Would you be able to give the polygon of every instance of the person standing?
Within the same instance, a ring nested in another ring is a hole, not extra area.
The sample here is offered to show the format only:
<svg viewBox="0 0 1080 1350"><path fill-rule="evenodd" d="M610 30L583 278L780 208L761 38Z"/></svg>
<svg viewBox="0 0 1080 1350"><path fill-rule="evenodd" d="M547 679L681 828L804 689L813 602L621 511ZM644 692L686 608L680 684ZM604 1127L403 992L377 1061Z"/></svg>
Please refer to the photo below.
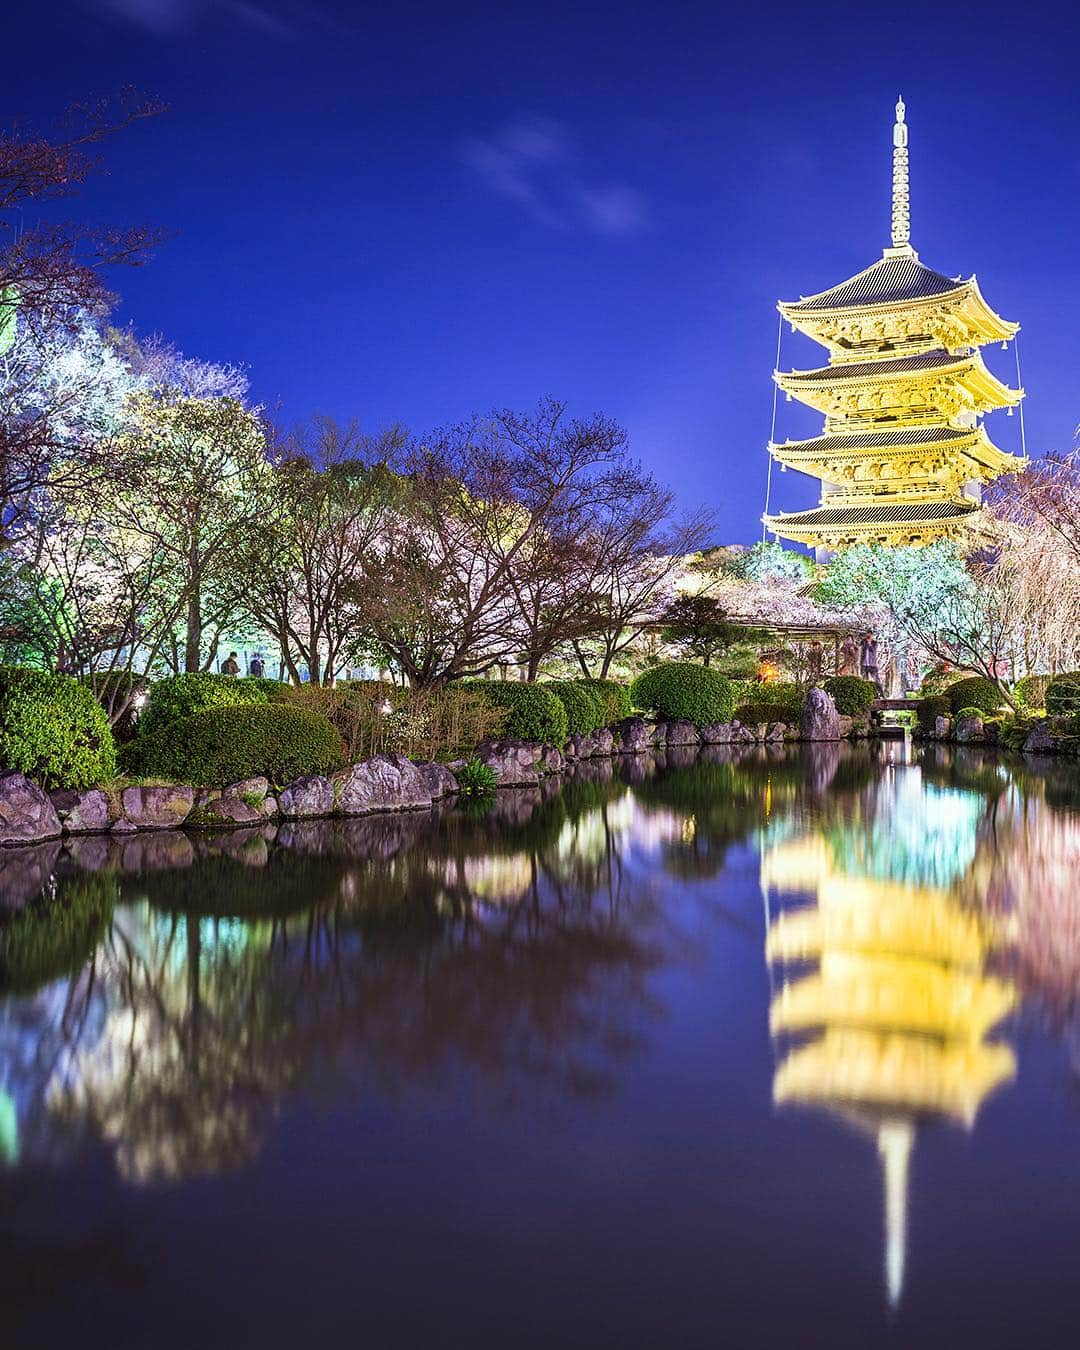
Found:
<svg viewBox="0 0 1080 1350"><path fill-rule="evenodd" d="M249 665L249 676L256 678L264 678L264 664L260 654L256 653L252 658Z"/></svg>
<svg viewBox="0 0 1080 1350"><path fill-rule="evenodd" d="M855 675L859 667L859 652L853 637L849 634L845 637L840 650L840 668L838 674L843 675Z"/></svg>
<svg viewBox="0 0 1080 1350"><path fill-rule="evenodd" d="M222 663L221 672L223 675L235 677L240 675L240 667L238 661L238 653L234 651L230 653L226 661Z"/></svg>
<svg viewBox="0 0 1080 1350"><path fill-rule="evenodd" d="M863 638L860 649L860 667L862 677L874 683L880 697L881 689L878 673L878 649L876 640L872 633L867 632Z"/></svg>

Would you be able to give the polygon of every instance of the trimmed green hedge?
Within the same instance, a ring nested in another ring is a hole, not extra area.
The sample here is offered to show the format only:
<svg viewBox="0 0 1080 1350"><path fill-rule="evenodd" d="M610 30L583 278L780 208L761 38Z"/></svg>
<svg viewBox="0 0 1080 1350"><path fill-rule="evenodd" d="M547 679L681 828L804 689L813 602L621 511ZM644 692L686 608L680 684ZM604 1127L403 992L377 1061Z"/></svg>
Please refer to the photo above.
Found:
<svg viewBox="0 0 1080 1350"><path fill-rule="evenodd" d="M981 676L973 676L961 680L949 686L947 693L950 707L954 714L963 708L975 708L982 714L991 714L999 711L1004 701L1001 693L993 681Z"/></svg>
<svg viewBox="0 0 1080 1350"><path fill-rule="evenodd" d="M91 690L72 677L10 667L0 668L0 768L19 770L47 788L81 788L116 776L116 754L114 741L105 712Z"/></svg>
<svg viewBox="0 0 1080 1350"><path fill-rule="evenodd" d="M548 743L561 747L566 742L568 721L567 710L559 696L543 685L508 681L480 681L467 681L467 687L482 693L491 706L509 709L509 715L505 729L505 736L529 741Z"/></svg>
<svg viewBox="0 0 1080 1350"><path fill-rule="evenodd" d="M794 682L776 681L755 681L751 682L740 682L735 692L735 701L746 708L756 708L760 705L783 710L783 716L769 717L757 716L754 721L776 720L798 724L804 699L804 693Z"/></svg>
<svg viewBox="0 0 1080 1350"><path fill-rule="evenodd" d="M823 682L822 688L832 697L839 714L857 718L866 716L879 693L873 682L852 675L841 675L828 678Z"/></svg>
<svg viewBox="0 0 1080 1350"><path fill-rule="evenodd" d="M122 761L128 772L218 788L259 774L278 787L304 775L331 772L344 763L343 741L331 723L321 714L283 704L209 708L162 727L123 748Z"/></svg>
<svg viewBox="0 0 1080 1350"><path fill-rule="evenodd" d="M735 690L731 682L710 668L690 662L668 662L656 666L635 679L630 688L630 698L637 708L655 713L665 720L688 720L700 725L716 722L730 722L734 714Z"/></svg>
<svg viewBox="0 0 1080 1350"><path fill-rule="evenodd" d="M151 686L147 702L139 721L140 734L144 736L154 734L171 723L211 708L263 705L269 701L264 685L270 682L260 679L234 677L207 672L195 672L176 675L154 682Z"/></svg>
<svg viewBox="0 0 1080 1350"><path fill-rule="evenodd" d="M633 712L629 686L614 680L595 678L581 678L571 682L596 691L603 697L605 708L603 725L611 726L631 716Z"/></svg>
<svg viewBox="0 0 1080 1350"><path fill-rule="evenodd" d="M605 700L599 691L585 686L577 681L553 681L544 683L541 687L555 694L562 701L567 717L568 735L586 734L604 726L606 722Z"/></svg>
<svg viewBox="0 0 1080 1350"><path fill-rule="evenodd" d="M944 696L933 696L919 699L915 708L919 727L928 734L933 734L937 717L948 717L952 714L948 698Z"/></svg>
<svg viewBox="0 0 1080 1350"><path fill-rule="evenodd" d="M739 704L734 711L734 718L744 726L751 726L761 723L773 723L778 722L798 727L801 711L796 709L794 713L790 702L769 703L763 700L755 702Z"/></svg>
<svg viewBox="0 0 1080 1350"><path fill-rule="evenodd" d="M1049 715L1069 715L1080 713L1080 671L1060 673L1051 680L1046 690L1046 710Z"/></svg>

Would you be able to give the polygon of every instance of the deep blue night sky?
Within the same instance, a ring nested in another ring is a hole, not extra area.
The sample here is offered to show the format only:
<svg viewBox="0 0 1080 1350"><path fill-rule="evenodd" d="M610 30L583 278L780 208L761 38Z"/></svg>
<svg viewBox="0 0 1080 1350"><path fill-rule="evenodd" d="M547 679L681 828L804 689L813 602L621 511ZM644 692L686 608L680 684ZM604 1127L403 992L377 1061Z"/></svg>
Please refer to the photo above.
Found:
<svg viewBox="0 0 1080 1350"><path fill-rule="evenodd" d="M290 421L321 410L376 428L396 420L419 430L495 405L526 406L551 393L582 413L600 408L629 427L633 450L689 504L716 507L724 540L753 540L762 506L778 299L816 292L874 261L888 240L892 107L902 91L911 123L913 242L926 263L950 274L976 272L990 304L1021 324L1029 451L1068 447L1080 415L1076 248L1080 210L1080 24L1071 5L728 6L722 3L347 4L340 0L19 0L5 14L4 119L45 123L73 100L134 84L170 103L169 114L128 131L107 148L109 174L66 210L85 218L156 222L173 236L144 270L117 275L121 321L164 334L190 354L246 364L256 396ZM792 510L816 498L805 480L783 476L772 504ZM782 402L779 434L812 434L821 419ZM818 365L813 344L786 335L783 364ZM1019 419L997 414L989 425L1004 449L1019 448ZM1015 379L1012 353L988 352L997 373Z"/></svg>

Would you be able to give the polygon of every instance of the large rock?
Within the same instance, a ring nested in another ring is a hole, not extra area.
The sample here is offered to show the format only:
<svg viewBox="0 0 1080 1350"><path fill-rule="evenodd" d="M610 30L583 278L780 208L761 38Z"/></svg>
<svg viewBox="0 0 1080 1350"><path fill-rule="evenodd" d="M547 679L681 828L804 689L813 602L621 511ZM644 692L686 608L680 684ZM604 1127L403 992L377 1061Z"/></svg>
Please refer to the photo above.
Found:
<svg viewBox="0 0 1080 1350"><path fill-rule="evenodd" d="M539 783L540 775L538 763L542 747L534 743L518 740L509 739L483 741L477 746L476 757L494 771L497 787L534 786Z"/></svg>
<svg viewBox="0 0 1080 1350"><path fill-rule="evenodd" d="M803 706L800 721L800 732L802 740L817 741L831 741L841 739L839 718L834 701L828 693L814 686L809 692Z"/></svg>
<svg viewBox="0 0 1080 1350"><path fill-rule="evenodd" d="M415 766L433 802L458 793L458 784L454 774L446 764L431 762L419 762Z"/></svg>
<svg viewBox="0 0 1080 1350"><path fill-rule="evenodd" d="M193 807L195 794L193 788L185 785L173 784L166 786L134 786L123 789L120 802L122 815L121 819L137 829L152 829L175 828L183 824Z"/></svg>
<svg viewBox="0 0 1080 1350"><path fill-rule="evenodd" d="M1051 722L1046 719L1035 724L1028 733L1023 743L1022 749L1024 754L1043 755L1054 752L1057 747Z"/></svg>
<svg viewBox="0 0 1080 1350"><path fill-rule="evenodd" d="M774 722L768 726L764 739L769 742L783 741L787 731L787 727L785 723L779 722Z"/></svg>
<svg viewBox="0 0 1080 1350"><path fill-rule="evenodd" d="M117 818L116 802L106 792L99 788L79 789L64 789L51 792L50 797L65 833L93 833L107 831Z"/></svg>
<svg viewBox="0 0 1080 1350"><path fill-rule="evenodd" d="M948 716L936 715L934 723L934 736L938 739L946 739L949 735L952 723Z"/></svg>
<svg viewBox="0 0 1080 1350"><path fill-rule="evenodd" d="M602 727L593 732L594 744L594 755L610 757L615 751L615 737L611 728Z"/></svg>
<svg viewBox="0 0 1080 1350"><path fill-rule="evenodd" d="M219 828L223 826L248 826L261 823L264 818L262 804L257 805L230 791L226 791L205 801L194 809L186 821L187 827L210 828Z"/></svg>
<svg viewBox="0 0 1080 1350"><path fill-rule="evenodd" d="M693 722L686 720L675 720L665 724L665 742L668 747L681 746L696 746L700 744L701 740L698 728Z"/></svg>
<svg viewBox="0 0 1080 1350"><path fill-rule="evenodd" d="M956 739L960 742L980 741L984 739L984 727L982 719L977 715L969 715L957 718L955 731Z"/></svg>
<svg viewBox="0 0 1080 1350"><path fill-rule="evenodd" d="M543 775L554 775L562 772L564 765L564 758L559 748L551 744L545 744L541 747L537 762L537 768Z"/></svg>
<svg viewBox="0 0 1080 1350"><path fill-rule="evenodd" d="M644 753L653 747L657 728L655 724L640 717L630 717L619 722L614 729L620 750L625 753Z"/></svg>
<svg viewBox="0 0 1080 1350"><path fill-rule="evenodd" d="M46 793L23 774L16 771L0 772L0 845L12 845L55 838L61 834L61 824L55 808Z"/></svg>
<svg viewBox="0 0 1080 1350"><path fill-rule="evenodd" d="M713 722L702 726L699 730L700 742L707 745L729 744L737 740L738 723Z"/></svg>
<svg viewBox="0 0 1080 1350"><path fill-rule="evenodd" d="M854 718L843 714L838 714L838 723L841 737L847 739L851 737L854 729Z"/></svg>
<svg viewBox="0 0 1080 1350"><path fill-rule="evenodd" d="M432 804L432 797L424 778L408 758L399 754L380 754L333 775L336 814L348 816L360 816L382 811L429 809Z"/></svg>
<svg viewBox="0 0 1080 1350"><path fill-rule="evenodd" d="M286 819L316 818L330 815L334 808L334 786L330 779L321 775L310 775L299 778L282 789L277 798L280 815Z"/></svg>

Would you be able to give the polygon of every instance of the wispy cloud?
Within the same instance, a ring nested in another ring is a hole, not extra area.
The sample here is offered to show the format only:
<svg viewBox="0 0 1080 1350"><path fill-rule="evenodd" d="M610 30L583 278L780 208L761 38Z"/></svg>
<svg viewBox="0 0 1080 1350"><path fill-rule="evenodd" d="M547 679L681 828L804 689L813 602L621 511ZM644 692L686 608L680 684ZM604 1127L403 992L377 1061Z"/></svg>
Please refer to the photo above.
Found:
<svg viewBox="0 0 1080 1350"><path fill-rule="evenodd" d="M518 204L538 223L551 228L569 230L577 228L608 236L626 236L639 233L649 226L649 215L644 196L626 183L603 180L582 158L563 125L549 120L519 120L508 124L490 137L468 139L461 148L461 158L469 170L493 192Z"/></svg>
<svg viewBox="0 0 1080 1350"><path fill-rule="evenodd" d="M212 14L222 15L244 26L274 36L284 36L292 30L292 24L279 10L252 0L90 0L91 8L163 37L175 36L193 28L202 19Z"/></svg>

